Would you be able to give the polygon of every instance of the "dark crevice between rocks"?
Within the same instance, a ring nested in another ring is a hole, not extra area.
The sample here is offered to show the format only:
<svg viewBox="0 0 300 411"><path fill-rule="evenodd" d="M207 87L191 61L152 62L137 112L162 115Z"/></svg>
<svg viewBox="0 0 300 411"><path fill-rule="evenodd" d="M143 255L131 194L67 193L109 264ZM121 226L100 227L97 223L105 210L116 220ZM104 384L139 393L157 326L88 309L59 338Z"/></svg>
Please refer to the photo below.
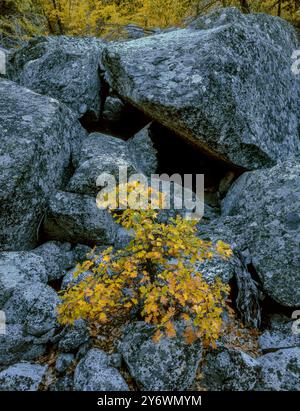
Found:
<svg viewBox="0 0 300 411"><path fill-rule="evenodd" d="M262 324L261 328L265 330L266 329L268 328L270 324L270 320L273 316L277 314L291 319L292 315L296 308L287 307L283 306L268 296L265 296L264 300L262 302Z"/></svg>
<svg viewBox="0 0 300 411"><path fill-rule="evenodd" d="M105 71L102 70L99 65L98 70L98 74L100 82L100 86L99 95L101 104L100 109L100 118L102 116L106 100L109 95L110 89L109 84L105 81L104 77L105 75Z"/></svg>
<svg viewBox="0 0 300 411"><path fill-rule="evenodd" d="M48 282L48 285L57 292L60 292L62 288L62 283L64 276L58 279L52 280Z"/></svg>
<svg viewBox="0 0 300 411"><path fill-rule="evenodd" d="M275 314L287 316L286 317L291 319L293 311L297 308L286 307L277 302L267 295L263 293L263 287L258 274L253 263L251 262L247 265L247 269L254 283L257 284L258 290L260 294L260 298L259 303L260 301L261 320L260 329L264 330L269 327L271 316L272 318Z"/></svg>
<svg viewBox="0 0 300 411"><path fill-rule="evenodd" d="M36 232L36 247L37 247L43 244L48 241L49 241L49 239L45 233L44 234L43 225L48 211L48 207L47 204L46 204L42 214L41 214L38 226ZM64 191L69 181L74 174L76 169L72 160L73 160L71 157L67 168L64 170L63 179L62 183L58 189Z"/></svg>
<svg viewBox="0 0 300 411"><path fill-rule="evenodd" d="M80 120L81 124L89 133L96 132L107 134L127 140L134 135L140 130L146 126L151 120L151 119L135 108L129 104L125 104L122 112L118 121L110 121L103 118L102 113L99 120L94 120L89 116L83 116ZM103 107L102 110L103 113Z"/></svg>
<svg viewBox="0 0 300 411"><path fill-rule="evenodd" d="M263 299L263 294L261 290L261 285L258 276L251 274L249 267L252 263L248 260L240 253L235 252L235 256L233 258L235 259L234 276L230 283L231 291L231 296L233 303L233 307L246 327L259 329L261 327L262 319L262 314L261 303Z"/></svg>
<svg viewBox="0 0 300 411"><path fill-rule="evenodd" d="M103 77L104 77L102 70L98 66L98 75L100 84L99 91L99 96L100 106L99 113L95 113L94 111L87 111L79 120L84 128L88 130L88 125L91 124L97 123L99 122L98 118L102 119L101 118L104 108L105 102L109 94L109 85L105 82Z"/></svg>
<svg viewBox="0 0 300 411"><path fill-rule="evenodd" d="M230 282L230 299L232 302L232 308L237 312L238 316L246 327L264 330L268 328L270 324L270 319L276 314L283 315L291 319L294 308L285 307L275 301L270 297L264 294L262 284L256 269L248 253L246 256L241 253L235 253L235 274L233 278Z"/></svg>
<svg viewBox="0 0 300 411"><path fill-rule="evenodd" d="M244 171L228 165L211 157L192 144L160 124L154 122L150 128L150 132L151 138L157 151L158 161L158 168L157 172L161 174L165 173L169 175L179 174L182 178L184 174L204 174L205 196L205 203L213 207L219 207L222 199L226 194L231 185ZM195 185L191 188L195 191Z"/></svg>
<svg viewBox="0 0 300 411"><path fill-rule="evenodd" d="M111 91L104 78L104 73L100 71L100 76L102 87L101 98L102 104L100 120L95 121L89 116L83 116L80 120L81 124L89 133L98 132L121 138L126 141L133 136L151 122L150 134L156 148L158 157L158 168L157 172L161 174L165 173L169 175L178 174L182 176L185 174L204 174L205 178L205 202L211 206L219 208L220 202L225 196L231 185L245 170L218 159L212 156L189 141L184 139L178 134L170 130L157 122L153 122L151 118L128 102L123 101L124 106L120 113L120 118L116 121L110 121L104 118L103 111L107 97L122 99Z"/></svg>

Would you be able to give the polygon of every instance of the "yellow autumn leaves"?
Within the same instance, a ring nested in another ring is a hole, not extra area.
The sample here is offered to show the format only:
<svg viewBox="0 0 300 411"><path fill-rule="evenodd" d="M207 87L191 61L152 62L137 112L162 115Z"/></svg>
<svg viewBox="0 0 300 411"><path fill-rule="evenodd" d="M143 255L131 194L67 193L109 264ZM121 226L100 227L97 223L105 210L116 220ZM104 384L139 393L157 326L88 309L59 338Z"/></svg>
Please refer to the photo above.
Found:
<svg viewBox="0 0 300 411"><path fill-rule="evenodd" d="M84 274L84 279L68 289L62 294L62 302L59 308L59 319L62 324L69 324L80 318L86 319L91 323L101 324L123 322L134 313L137 317L154 326L156 330L153 338L157 341L164 335L171 337L176 335L176 321L184 322L186 340L190 343L198 337L206 344L213 344L220 335L222 324L221 316L228 289L219 279L209 285L203 278L197 267L203 262L216 256L226 259L230 257L232 253L228 245L220 241L215 245L198 237L196 223L179 216L169 219L168 223L160 223L159 218L159 210L155 210L150 206L142 210L127 209L115 217L120 225L134 233L131 243L125 249L114 251L111 247L99 254L94 251L85 262L77 267L75 279Z"/></svg>
<svg viewBox="0 0 300 411"><path fill-rule="evenodd" d="M282 0L281 2L272 0L227 0L220 1L214 0L158 0L46 0L2 0L0 20L0 35L11 37L17 40L26 40L31 36L45 34L105 37L109 39L115 39L127 37L128 33L123 27L129 24L134 24L146 29L184 26L185 22L198 15L203 15L216 8L233 6L253 12L263 12L278 15L296 23L300 21L300 7L299 2L292 0Z"/></svg>
<svg viewBox="0 0 300 411"><path fill-rule="evenodd" d="M205 13L214 8L235 6L245 10L244 2L240 0L231 0L223 1L211 0L208 2L204 0L98 0L57 0L53 1L43 0L39 0L39 7L46 16L52 30L56 27L57 34L88 35L92 35L101 36L114 31L118 34L122 35L122 26L129 24L136 24L145 28L162 28L183 25L186 19L196 15ZM247 1L248 9L254 12L264 12L274 14L278 14L278 3L273 0L253 0ZM299 7L294 0L283 0L280 13L284 17L289 19L298 17Z"/></svg>
<svg viewBox="0 0 300 411"><path fill-rule="evenodd" d="M2 0L1 4L0 27L0 34L15 36L20 36L24 39L32 35L49 34L108 36L112 38L127 36L122 27L129 24L135 24L147 29L152 28L161 28L184 25L185 21L197 15L206 13L215 8L235 6L243 10L247 9L253 12L263 12L278 15L294 22L299 22L300 16L300 7L299 2L292 0L282 0L281 2L272 0L251 0L246 1L238 0L208 1L202 0L76 0Z"/></svg>
<svg viewBox="0 0 300 411"><path fill-rule="evenodd" d="M134 210L161 209L165 208L166 202L166 195L160 191L155 190L153 187L143 184L143 182L136 180L125 184L120 184L113 189L107 192L106 188L101 190L98 195L96 200L98 208L103 209L118 210L125 210L129 209ZM137 214L135 218L140 218ZM124 220L125 215L121 218Z"/></svg>

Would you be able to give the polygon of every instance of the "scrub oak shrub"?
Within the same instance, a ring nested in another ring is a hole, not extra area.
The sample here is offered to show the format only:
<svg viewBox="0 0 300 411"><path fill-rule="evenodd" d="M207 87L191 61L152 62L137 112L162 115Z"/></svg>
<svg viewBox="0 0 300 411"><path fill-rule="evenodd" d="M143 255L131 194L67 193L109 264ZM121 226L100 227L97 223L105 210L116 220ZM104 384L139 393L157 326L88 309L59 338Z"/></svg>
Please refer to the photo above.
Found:
<svg viewBox="0 0 300 411"><path fill-rule="evenodd" d="M221 315L229 288L218 279L212 284L206 282L197 268L203 261L212 259L216 255L226 259L230 257L232 252L229 246L221 241L214 245L210 242L202 240L197 236L196 221L188 220L179 215L175 218L170 218L167 223L161 223L158 218L159 210L163 205L164 199L161 193L157 194L150 188L146 188L138 183L132 183L125 186L128 193L146 199L143 209L135 209L129 208L114 214L117 222L126 229L133 232L132 240L126 248L115 251L111 247L98 254L93 250L87 261L77 267L74 277L86 272L88 273L82 281L66 290L61 296L62 301L59 307L59 319L62 324L71 324L79 318L86 319L91 325L112 324L131 318L133 313L140 319L155 326L154 341L159 341L162 336L176 337L175 321L185 321L185 340L190 343L199 337L205 345L214 345L221 332L222 324ZM125 205L120 195L117 204L113 204L113 208ZM110 206L114 200L106 195L106 206ZM125 193L119 186L116 191Z"/></svg>

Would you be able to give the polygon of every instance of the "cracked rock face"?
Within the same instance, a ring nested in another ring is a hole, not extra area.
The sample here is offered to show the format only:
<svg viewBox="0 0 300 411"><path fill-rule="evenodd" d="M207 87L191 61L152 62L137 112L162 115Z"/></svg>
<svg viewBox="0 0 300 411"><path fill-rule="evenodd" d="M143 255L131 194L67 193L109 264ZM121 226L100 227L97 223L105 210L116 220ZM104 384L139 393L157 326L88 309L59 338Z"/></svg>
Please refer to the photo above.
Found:
<svg viewBox="0 0 300 411"><path fill-rule="evenodd" d="M6 251L27 250L33 248L37 243L40 224L49 198L63 183L70 167L72 154L79 148L79 143L87 135L73 113L66 107L55 100L32 92L9 81L0 79L0 133L1 137L0 160L0 250Z"/></svg>
<svg viewBox="0 0 300 411"><path fill-rule="evenodd" d="M249 249L253 265L261 281L265 293L284 306L293 307L300 306L300 256L299 252L300 240L300 164L293 162L286 162L269 169L245 173L234 183L222 205L222 212L224 217L229 217L232 221L232 229L240 249ZM235 221L236 217L240 218L237 225Z"/></svg>
<svg viewBox="0 0 300 411"><path fill-rule="evenodd" d="M115 235L116 226L112 217L107 210L102 210L97 208L95 199L89 196L59 191L51 199L49 203L49 207L43 228L48 238L56 240L65 241L73 243L80 243L89 245L102 244L108 245L113 243Z"/></svg>
<svg viewBox="0 0 300 411"><path fill-rule="evenodd" d="M76 368L74 375L74 385L76 390L81 391L128 391L128 386L118 370L110 366L110 360L108 355L103 351L99 349L91 349L79 363Z"/></svg>
<svg viewBox="0 0 300 411"><path fill-rule="evenodd" d="M253 389L257 382L259 367L259 363L253 358L240 350L224 348L220 348L211 352L205 357L204 366L201 371L203 376L202 384L209 390L224 391L248 391Z"/></svg>
<svg viewBox="0 0 300 411"><path fill-rule="evenodd" d="M46 283L47 281L47 273L44 261L41 257L31 252L4 252L0 254L0 310L5 303L11 296L16 288L29 283L37 282Z"/></svg>
<svg viewBox="0 0 300 411"><path fill-rule="evenodd" d="M93 133L83 142L80 153L76 158L77 168L69 182L66 189L71 192L96 196L105 184L98 177L109 174L115 178L117 184L119 181L120 170L126 170L128 178L134 174L141 173L148 175L155 173L157 165L156 152L148 132L148 126L138 133L127 142L115 137L99 133Z"/></svg>
<svg viewBox="0 0 300 411"><path fill-rule="evenodd" d="M124 336L120 344L119 350L123 357L130 371L130 375L134 378L140 389L145 390L184 390L188 389L194 380L197 368L202 356L202 349L200 343L186 344L183 335L172 338L163 338L157 343L152 341L153 329L154 328L143 322L138 322L130 325L126 328Z"/></svg>
<svg viewBox="0 0 300 411"><path fill-rule="evenodd" d="M96 196L103 186L101 184L97 186L98 177L102 175L103 173L112 175L116 180L117 183L119 179L119 171L121 167L126 169L129 176L137 172L135 165L130 156L126 141L107 135L99 133L92 133L84 142L82 146L81 151L77 160L78 164L78 167L69 182L67 186L68 191L80 194L87 194L92 196Z"/></svg>
<svg viewBox="0 0 300 411"><path fill-rule="evenodd" d="M41 341L33 336L27 335L25 328L22 324L6 324L6 334L0 334L0 366L7 366L15 363L19 361L23 361L25 360L29 361L34 360L40 357L44 354L46 350L45 341Z"/></svg>
<svg viewBox="0 0 300 411"><path fill-rule="evenodd" d="M61 243L57 241L50 241L45 243L33 250L33 253L39 256L43 259L48 277L48 281L56 280L61 278L66 272L66 270L72 268L78 261L73 250L71 250L71 243Z"/></svg>
<svg viewBox="0 0 300 411"><path fill-rule="evenodd" d="M57 327L57 317L56 308L60 301L56 292L50 287L44 284L36 282L16 289L11 297L4 306L4 311L6 315L7 322L11 324L24 324L27 334L39 337L53 330Z"/></svg>
<svg viewBox="0 0 300 411"><path fill-rule="evenodd" d="M88 327L86 322L81 319L75 321L73 325L65 326L62 332L59 337L58 349L62 352L71 352L75 351L81 346L89 341L90 335Z"/></svg>
<svg viewBox="0 0 300 411"><path fill-rule="evenodd" d="M0 391L37 391L44 377L48 367L36 364L26 363L18 363L13 365L4 371L0 372Z"/></svg>
<svg viewBox="0 0 300 411"><path fill-rule="evenodd" d="M258 359L261 369L260 379L257 388L264 391L300 391L300 381L299 377L300 373L300 347L296 348L282 349L275 352L266 354Z"/></svg>
<svg viewBox="0 0 300 411"><path fill-rule="evenodd" d="M266 353L276 350L286 348L300 347L300 333L294 332L294 321L289 318L284 316L274 315L271 319L270 325L269 329L265 330L263 334L259 338L259 345L262 351ZM298 329L295 330L298 331Z"/></svg>
<svg viewBox="0 0 300 411"><path fill-rule="evenodd" d="M244 15L234 9L225 9L217 12L192 27L152 36L120 44L111 45L104 50L102 61L108 83L119 95L153 118L216 157L241 167L253 169L271 165L290 156L300 156L299 127L298 129L300 88L297 78L291 71L291 55L297 47L296 36L291 26L283 20L266 15Z"/></svg>
<svg viewBox="0 0 300 411"><path fill-rule="evenodd" d="M151 136L150 131L151 123L138 132L135 136L128 140L127 145L131 156L138 171L148 176L156 173L158 165L157 152L155 148Z"/></svg>
<svg viewBox="0 0 300 411"><path fill-rule="evenodd" d="M60 36L50 37L39 37L30 41L27 45L16 51L10 57L10 68L8 75L12 80L34 91L57 99L73 110L79 119L86 114L96 118L100 116L101 107L103 102L101 93L102 87L99 72L99 60L104 44L102 40L91 37L87 38Z"/></svg>

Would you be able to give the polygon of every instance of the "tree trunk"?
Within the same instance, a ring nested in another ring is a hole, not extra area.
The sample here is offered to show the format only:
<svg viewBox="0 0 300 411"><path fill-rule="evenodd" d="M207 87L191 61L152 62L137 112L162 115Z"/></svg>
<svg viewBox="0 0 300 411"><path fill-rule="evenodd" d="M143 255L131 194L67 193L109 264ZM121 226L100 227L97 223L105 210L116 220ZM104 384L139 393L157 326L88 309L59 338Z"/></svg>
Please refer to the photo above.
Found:
<svg viewBox="0 0 300 411"><path fill-rule="evenodd" d="M240 3L241 9L243 13L247 13L247 14L251 13L251 10L247 0L240 0Z"/></svg>
<svg viewBox="0 0 300 411"><path fill-rule="evenodd" d="M58 13L59 13L59 10L57 6L56 0L52 0L53 7L56 12L57 22L57 23L59 30L59 34L64 34L63 32L63 28L61 20Z"/></svg>
<svg viewBox="0 0 300 411"><path fill-rule="evenodd" d="M282 7L281 8L282 4L282 0L279 0L278 3L278 10L277 14L280 18L281 17L281 13Z"/></svg>

